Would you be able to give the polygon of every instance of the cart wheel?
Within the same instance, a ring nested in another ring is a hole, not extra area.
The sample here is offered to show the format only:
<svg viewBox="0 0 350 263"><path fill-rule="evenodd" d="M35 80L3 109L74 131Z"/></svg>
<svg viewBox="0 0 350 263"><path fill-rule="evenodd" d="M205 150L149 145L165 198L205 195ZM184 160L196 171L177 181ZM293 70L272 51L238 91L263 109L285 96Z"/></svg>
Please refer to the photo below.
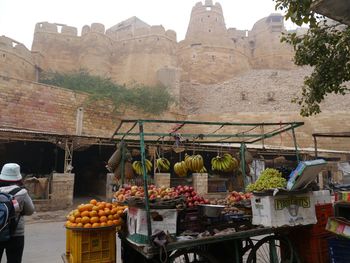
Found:
<svg viewBox="0 0 350 263"><path fill-rule="evenodd" d="M253 239L247 238L243 240L242 241L242 249L241 253L242 257L244 255L250 250L254 247L254 244L252 240Z"/></svg>
<svg viewBox="0 0 350 263"><path fill-rule="evenodd" d="M219 263L210 253L196 249L191 249L189 250L180 250L176 251L173 255L171 255L168 262L171 263L190 263L194 262L203 263Z"/></svg>
<svg viewBox="0 0 350 263"><path fill-rule="evenodd" d="M274 236L269 236L265 237L257 242L250 252L246 263L298 263L300 262L297 254L294 250L290 242L287 238L280 236L276 236L272 235Z"/></svg>

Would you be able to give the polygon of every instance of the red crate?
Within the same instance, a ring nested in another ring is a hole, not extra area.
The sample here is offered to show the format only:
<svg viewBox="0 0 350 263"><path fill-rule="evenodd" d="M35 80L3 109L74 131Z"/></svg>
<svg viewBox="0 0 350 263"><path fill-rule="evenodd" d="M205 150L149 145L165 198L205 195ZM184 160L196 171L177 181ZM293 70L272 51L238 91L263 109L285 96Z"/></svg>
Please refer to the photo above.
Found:
<svg viewBox="0 0 350 263"><path fill-rule="evenodd" d="M332 234L326 234L314 236L310 235L310 232L297 231L293 234L290 234L289 237L292 243L294 248L297 250L301 263L329 263L329 252L327 239L333 236Z"/></svg>
<svg viewBox="0 0 350 263"><path fill-rule="evenodd" d="M328 233L330 233L325 230L328 220L328 218L333 216L334 214L334 210L332 204L320 204L315 206L316 215L317 219L317 223L309 227L308 232L309 230L311 235L323 235Z"/></svg>

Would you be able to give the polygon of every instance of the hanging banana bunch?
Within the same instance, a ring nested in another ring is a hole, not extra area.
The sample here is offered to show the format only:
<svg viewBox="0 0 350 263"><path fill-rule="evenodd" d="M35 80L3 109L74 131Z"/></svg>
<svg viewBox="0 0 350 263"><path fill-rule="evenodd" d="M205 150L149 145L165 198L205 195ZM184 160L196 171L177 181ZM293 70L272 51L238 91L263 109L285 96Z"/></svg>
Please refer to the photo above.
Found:
<svg viewBox="0 0 350 263"><path fill-rule="evenodd" d="M159 172L169 172L170 168L170 163L168 159L164 158L158 158L156 161L156 165Z"/></svg>
<svg viewBox="0 0 350 263"><path fill-rule="evenodd" d="M183 177L187 176L188 169L186 165L185 161L183 161L175 163L174 167L174 171L179 177Z"/></svg>
<svg viewBox="0 0 350 263"><path fill-rule="evenodd" d="M231 154L227 153L226 152L223 156L219 156L219 155L211 159L213 160L211 160L212 170L214 170L224 172L230 172L236 170L238 167L238 162Z"/></svg>
<svg viewBox="0 0 350 263"><path fill-rule="evenodd" d="M190 156L187 154L185 154L185 163L188 169L189 170L193 172L200 172L204 165L203 157L200 155L199 154Z"/></svg>
<svg viewBox="0 0 350 263"><path fill-rule="evenodd" d="M142 174L143 176L142 162L140 161L134 161L132 165L133 169L137 175L141 176ZM145 159L146 171L148 173L150 173L152 169L152 162L147 159Z"/></svg>
<svg viewBox="0 0 350 263"><path fill-rule="evenodd" d="M207 173L207 170L204 165L203 168L198 172L201 173Z"/></svg>

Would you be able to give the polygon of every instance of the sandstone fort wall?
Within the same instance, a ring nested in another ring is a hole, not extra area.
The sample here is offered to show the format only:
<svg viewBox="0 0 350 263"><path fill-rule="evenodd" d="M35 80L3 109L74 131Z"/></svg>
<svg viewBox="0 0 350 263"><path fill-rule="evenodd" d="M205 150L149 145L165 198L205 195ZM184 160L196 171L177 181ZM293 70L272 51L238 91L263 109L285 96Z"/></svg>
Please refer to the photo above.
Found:
<svg viewBox="0 0 350 263"><path fill-rule="evenodd" d="M36 79L36 69L33 57L31 52L22 44L10 38L4 36L0 36L0 71L2 75L16 77L21 79L25 79L33 81L37 80Z"/></svg>

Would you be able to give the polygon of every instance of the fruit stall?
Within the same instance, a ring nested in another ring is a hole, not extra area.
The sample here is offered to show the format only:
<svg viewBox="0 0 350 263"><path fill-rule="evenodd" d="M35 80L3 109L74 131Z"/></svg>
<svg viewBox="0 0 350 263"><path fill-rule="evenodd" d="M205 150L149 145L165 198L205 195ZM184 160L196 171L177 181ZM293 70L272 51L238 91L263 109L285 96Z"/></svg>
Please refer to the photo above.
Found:
<svg viewBox="0 0 350 263"><path fill-rule="evenodd" d="M286 188L287 180L275 169L266 169L257 182L249 182L246 172L245 152L249 144L265 141L284 132L291 132L295 149L296 158L299 162L299 156L294 129L302 125L302 122L278 123L240 123L163 120L122 120L111 139L119 141L121 146L120 176L122 184L115 194L115 202L128 206L125 231L119 231L122 240L123 258L129 262L242 262L256 262L263 252L270 262L300 262L288 235L291 231L295 231L302 225L317 223L312 195L308 189L289 191L285 189L276 194L271 189ZM220 170L224 172L232 172L239 167L247 192L232 191L224 198L217 200L209 200L202 195L203 182L199 178L208 177L208 170ZM127 156L127 145L139 145L141 159L130 163L134 171L142 177L143 185L129 185L124 182L125 177L124 172L126 166L123 157ZM179 185L172 187L155 186L150 174L153 166L161 172L158 176L166 177L170 172L181 178L190 173L193 178L193 186ZM195 146L215 145L219 147L234 145L239 147L239 156L233 156L228 152L222 151L209 162L197 153L188 154L188 148ZM180 154L179 160L173 163L161 156L151 161L146 158L146 151L152 147L169 147ZM265 222L267 216L261 213L266 212L262 207L272 207L275 199L280 200L279 214L270 212L270 218ZM289 206L288 204L303 203L292 216L287 217ZM275 218L284 216L276 223ZM260 197L257 192L263 193Z"/></svg>
<svg viewBox="0 0 350 263"><path fill-rule="evenodd" d="M64 258L71 263L85 262L89 263L116 262L116 232L121 241L121 258L127 263L138 262L259 262L263 260L269 262L326 262L328 251L322 250L329 235L325 229L328 217L332 216L329 191L313 191L310 187L327 163L323 160L300 161L294 129L304 124L299 122L283 123L234 123L158 120L123 120L118 126L112 138L117 142L117 149L108 162L109 169L122 181L116 189L112 203L93 200L88 204L81 205L67 215L67 246ZM247 145L267 140L283 132L291 132L298 164L287 179L280 171L270 168L263 169L256 181L249 180L245 161ZM208 198L205 194L209 184L208 175L214 171L243 176L244 190L227 192L223 198ZM218 149L216 155L208 160L200 154L199 148L215 144ZM180 178L193 177L193 185L178 184L172 187L170 173ZM169 148L178 154L176 160L169 161L164 155L156 153L158 148ZM225 146L239 145L239 155L232 154ZM129 149L131 145L140 147L136 155ZM136 180L128 180L133 172L137 174Z"/></svg>

